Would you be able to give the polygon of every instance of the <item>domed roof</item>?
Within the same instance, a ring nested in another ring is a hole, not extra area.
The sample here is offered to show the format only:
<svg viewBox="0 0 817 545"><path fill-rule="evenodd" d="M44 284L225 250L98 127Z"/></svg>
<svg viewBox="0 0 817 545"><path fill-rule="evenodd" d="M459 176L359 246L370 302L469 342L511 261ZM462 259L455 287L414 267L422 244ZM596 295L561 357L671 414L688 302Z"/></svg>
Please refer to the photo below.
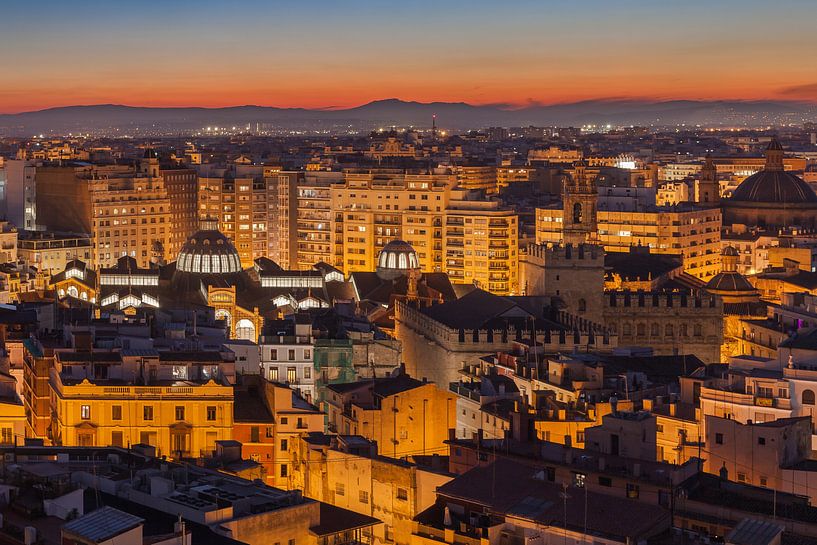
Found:
<svg viewBox="0 0 817 545"><path fill-rule="evenodd" d="M721 254L723 256L731 257L735 257L739 256L737 249L731 246L726 246L723 250Z"/></svg>
<svg viewBox="0 0 817 545"><path fill-rule="evenodd" d="M748 177L734 190L730 202L775 203L795 204L800 203L817 203L817 195L806 182L797 176L787 171L771 171L763 170Z"/></svg>
<svg viewBox="0 0 817 545"><path fill-rule="evenodd" d="M705 287L708 291L725 292L754 292L755 288L751 284L744 276L736 272L723 272L718 274L707 283Z"/></svg>
<svg viewBox="0 0 817 545"><path fill-rule="evenodd" d="M777 139L772 139L766 151L766 162L763 170L748 177L736 188L728 202L741 203L774 204L792 204L817 203L817 195L806 182L797 176L784 170L784 151Z"/></svg>
<svg viewBox="0 0 817 545"><path fill-rule="evenodd" d="M179 253L176 264L176 270L189 273L202 274L226 274L242 272L240 258L234 246L225 235L215 229L205 229L197 232L186 241Z"/></svg>
<svg viewBox="0 0 817 545"><path fill-rule="evenodd" d="M406 274L412 270L419 270L420 267L418 255L412 246L406 242L401 240L393 240L384 246L378 257L377 274L384 279L393 279Z"/></svg>

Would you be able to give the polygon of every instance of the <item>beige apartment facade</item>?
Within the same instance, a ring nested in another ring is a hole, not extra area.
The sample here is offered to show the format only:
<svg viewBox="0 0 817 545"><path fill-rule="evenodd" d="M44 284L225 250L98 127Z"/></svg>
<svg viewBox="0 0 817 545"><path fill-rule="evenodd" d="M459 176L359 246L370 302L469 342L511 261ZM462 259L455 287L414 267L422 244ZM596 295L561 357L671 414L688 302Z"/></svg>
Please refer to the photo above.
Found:
<svg viewBox="0 0 817 545"><path fill-rule="evenodd" d="M720 272L720 252L721 212L718 208L668 207L651 211L639 212L598 210L598 240L608 252L625 252L634 246L649 246L652 252L663 254L682 254L685 271L699 279L706 281ZM537 244L558 243L563 239L563 222L564 214L562 208L537 208L535 223Z"/></svg>

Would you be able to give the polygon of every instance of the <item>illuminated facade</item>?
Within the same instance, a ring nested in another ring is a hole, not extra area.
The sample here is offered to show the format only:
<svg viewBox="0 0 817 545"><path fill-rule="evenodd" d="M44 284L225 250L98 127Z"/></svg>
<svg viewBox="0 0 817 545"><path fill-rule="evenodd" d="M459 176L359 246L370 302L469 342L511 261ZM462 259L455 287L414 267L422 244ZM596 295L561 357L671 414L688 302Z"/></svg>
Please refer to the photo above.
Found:
<svg viewBox="0 0 817 545"><path fill-rule="evenodd" d="M415 248L420 259L421 268L425 271L439 270L442 258L442 220L454 179L448 175L406 174L401 171L367 171L363 172L346 172L344 183L331 186L330 192L332 264L346 273L357 271L371 271L375 269L377 255L387 243L396 238L403 239Z"/></svg>
<svg viewBox="0 0 817 545"><path fill-rule="evenodd" d="M304 173L296 172L284 172L278 167L247 164L234 164L226 168L205 168L199 179L198 218L212 218L218 221L219 230L229 237L237 249L244 268L250 267L255 259L266 256L286 268L294 266L297 259L297 192Z"/></svg>
<svg viewBox="0 0 817 545"><path fill-rule="evenodd" d="M640 245L649 247L652 252L662 254L681 254L684 259L684 268L686 272L702 280L708 280L720 271L720 247L721 211L716 208L699 208L691 206L676 206L643 211L598 210L598 240L609 252L628 252L630 247ZM564 238L563 225L564 214L561 208L536 208L536 240L538 244L560 242Z"/></svg>
<svg viewBox="0 0 817 545"><path fill-rule="evenodd" d="M74 260L80 260L93 266L93 251L91 237L83 235L62 235L50 233L27 232L24 238L20 238L18 242L18 254L20 261L45 273L54 274L64 270L68 262Z"/></svg>
<svg viewBox="0 0 817 545"><path fill-rule="evenodd" d="M215 441L233 438L233 390L222 367L223 363L220 353L197 353L157 352L149 350L124 351L118 352L57 352L55 363L49 373L51 412L50 438L56 444L67 446L111 446L128 447L137 444L147 444L155 447L157 456L166 455L173 458L188 457L197 458L215 449Z"/></svg>
<svg viewBox="0 0 817 545"><path fill-rule="evenodd" d="M448 175L403 174L394 172L346 173L345 183L330 186L332 248L333 264L346 273L375 270L377 256L391 240L398 238L410 244L416 251L422 272L446 272L454 283L472 284L500 294L516 293L518 286L518 227L516 214L495 201L486 201L475 193L453 187L454 179Z"/></svg>
<svg viewBox="0 0 817 545"><path fill-rule="evenodd" d="M305 173L304 179L297 187L296 229L297 233L296 244L296 263L291 268L308 269L318 262L334 263L332 251L332 208L330 194L330 186L335 183L342 183L342 173L317 171Z"/></svg>

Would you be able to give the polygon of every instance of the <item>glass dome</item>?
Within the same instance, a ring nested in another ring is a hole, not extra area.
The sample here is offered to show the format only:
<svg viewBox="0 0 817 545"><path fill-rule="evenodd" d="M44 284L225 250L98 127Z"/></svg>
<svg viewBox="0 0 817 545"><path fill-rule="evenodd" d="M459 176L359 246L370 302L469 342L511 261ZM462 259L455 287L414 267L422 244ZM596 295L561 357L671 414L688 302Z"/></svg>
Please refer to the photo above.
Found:
<svg viewBox="0 0 817 545"><path fill-rule="evenodd" d="M194 234L183 246L178 256L176 264L176 270L184 272L199 274L227 274L241 272L242 268L239 256L234 246L225 235L215 230L202 230Z"/></svg>
<svg viewBox="0 0 817 545"><path fill-rule="evenodd" d="M418 255L412 246L405 241L395 240L388 243L383 249L378 258L377 275L384 279L393 279L405 275L412 270L418 270L420 267Z"/></svg>

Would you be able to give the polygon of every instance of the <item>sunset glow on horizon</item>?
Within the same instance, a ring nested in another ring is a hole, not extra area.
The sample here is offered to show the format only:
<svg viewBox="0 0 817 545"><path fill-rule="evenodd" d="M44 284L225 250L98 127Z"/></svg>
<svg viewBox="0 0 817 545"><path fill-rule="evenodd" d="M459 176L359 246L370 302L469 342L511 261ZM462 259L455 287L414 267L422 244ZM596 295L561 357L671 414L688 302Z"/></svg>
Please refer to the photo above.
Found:
<svg viewBox="0 0 817 545"><path fill-rule="evenodd" d="M48 1L41 3L41 17L27 17L23 3L7 8L0 24L0 49L15 52L1 57L0 113L12 113L61 106L111 103L153 107L186 106L214 107L244 105L317 108L346 108L385 98L479 104L547 104L610 98L660 100L683 99L769 99L817 101L817 74L806 60L817 54L811 26L817 7L809 0L779 2L744 1L660 3L641 0L572 2L408 2L395 6L373 0L349 2L173 2L170 8L157 1L112 3L93 0L71 5Z"/></svg>

